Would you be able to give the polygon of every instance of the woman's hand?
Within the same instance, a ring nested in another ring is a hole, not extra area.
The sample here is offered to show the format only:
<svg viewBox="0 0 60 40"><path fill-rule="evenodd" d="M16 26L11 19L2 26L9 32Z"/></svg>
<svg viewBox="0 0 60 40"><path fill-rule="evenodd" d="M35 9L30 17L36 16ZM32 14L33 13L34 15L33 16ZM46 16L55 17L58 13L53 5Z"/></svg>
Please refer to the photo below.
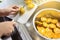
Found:
<svg viewBox="0 0 60 40"><path fill-rule="evenodd" d="M0 25L0 38L2 35L6 35L7 36L11 34L14 30L14 26L12 26L16 23L11 21L7 21L5 22L1 22Z"/></svg>
<svg viewBox="0 0 60 40"><path fill-rule="evenodd" d="M12 15L16 14L19 10L19 7L17 6L11 6L13 7L3 8L5 9L0 9L0 16L5 16Z"/></svg>

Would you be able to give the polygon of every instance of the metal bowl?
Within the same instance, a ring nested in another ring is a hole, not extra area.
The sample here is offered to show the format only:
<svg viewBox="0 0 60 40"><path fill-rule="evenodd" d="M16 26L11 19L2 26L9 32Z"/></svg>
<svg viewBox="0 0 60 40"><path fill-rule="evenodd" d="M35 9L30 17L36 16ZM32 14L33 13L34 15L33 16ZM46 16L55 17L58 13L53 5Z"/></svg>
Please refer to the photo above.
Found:
<svg viewBox="0 0 60 40"><path fill-rule="evenodd" d="M48 40L60 40L60 38L56 39L52 39L42 35L43 34L39 33L36 27L34 22L38 14L40 14L42 11L47 10L54 10L60 12L60 10L52 8L44 8L46 9L41 9L40 11L36 13L33 19L33 24L34 28L38 35L39 35L44 38Z"/></svg>

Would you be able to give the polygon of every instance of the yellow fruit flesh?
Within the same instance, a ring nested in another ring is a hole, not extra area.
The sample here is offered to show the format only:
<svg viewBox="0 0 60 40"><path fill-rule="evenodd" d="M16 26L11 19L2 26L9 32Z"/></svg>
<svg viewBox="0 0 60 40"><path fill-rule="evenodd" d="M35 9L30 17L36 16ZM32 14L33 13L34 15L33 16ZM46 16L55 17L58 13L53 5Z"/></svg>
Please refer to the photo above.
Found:
<svg viewBox="0 0 60 40"><path fill-rule="evenodd" d="M35 5L33 4L32 0L24 0L25 4L26 4L28 9L30 10L30 9L34 8Z"/></svg>
<svg viewBox="0 0 60 40"><path fill-rule="evenodd" d="M59 28L55 28L54 31L56 33L60 33L60 29Z"/></svg>
<svg viewBox="0 0 60 40"><path fill-rule="evenodd" d="M30 9L34 8L34 4L32 3L31 3L27 5L28 9Z"/></svg>
<svg viewBox="0 0 60 40"><path fill-rule="evenodd" d="M39 28L36 29L40 29L37 31L44 36L48 37L49 38L60 38L60 24L57 23L60 23L60 21L57 19L60 18L60 12L58 12L54 10L46 10L41 12L40 11L40 15L39 13L36 18L40 18L41 20L39 21L43 23L42 24L41 27L35 26ZM52 15L54 15L50 17L49 15L51 14ZM49 14L48 16L45 15ZM56 17L56 18L55 19L55 17ZM44 30L45 30L45 31L44 32Z"/></svg>
<svg viewBox="0 0 60 40"><path fill-rule="evenodd" d="M53 37L53 33L51 29L47 28L45 29L46 31L45 36L49 38L52 38Z"/></svg>
<svg viewBox="0 0 60 40"><path fill-rule="evenodd" d="M35 22L36 24L41 25L42 25L42 22L36 21Z"/></svg>
<svg viewBox="0 0 60 40"><path fill-rule="evenodd" d="M48 20L44 17L41 17L41 21L46 21Z"/></svg>
<svg viewBox="0 0 60 40"><path fill-rule="evenodd" d="M37 28L39 32L40 33L44 35L45 33L45 29L42 27L37 27Z"/></svg>
<svg viewBox="0 0 60 40"><path fill-rule="evenodd" d="M43 22L43 26L45 27L49 27L49 25L45 22Z"/></svg>
<svg viewBox="0 0 60 40"><path fill-rule="evenodd" d="M25 13L25 10L22 6L20 9L20 13L21 15Z"/></svg>
<svg viewBox="0 0 60 40"><path fill-rule="evenodd" d="M24 1L27 5L33 2L31 1Z"/></svg>
<svg viewBox="0 0 60 40"><path fill-rule="evenodd" d="M51 22L56 24L57 22L58 24L58 20L57 19L53 19Z"/></svg>
<svg viewBox="0 0 60 40"><path fill-rule="evenodd" d="M56 28L56 25L54 24L49 24L49 27L52 28Z"/></svg>
<svg viewBox="0 0 60 40"><path fill-rule="evenodd" d="M47 18L46 22L49 23L53 20L51 18Z"/></svg>
<svg viewBox="0 0 60 40"><path fill-rule="evenodd" d="M58 23L60 22L56 23L57 27L60 28L60 23Z"/></svg>

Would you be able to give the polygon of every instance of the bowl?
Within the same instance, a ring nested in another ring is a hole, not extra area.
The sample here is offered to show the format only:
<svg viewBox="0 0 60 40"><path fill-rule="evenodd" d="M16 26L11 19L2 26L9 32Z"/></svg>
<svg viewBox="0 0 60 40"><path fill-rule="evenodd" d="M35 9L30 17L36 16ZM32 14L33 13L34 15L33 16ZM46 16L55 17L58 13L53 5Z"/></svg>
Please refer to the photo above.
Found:
<svg viewBox="0 0 60 40"><path fill-rule="evenodd" d="M46 10L53 10L59 12L60 12L60 10L52 8L44 8L46 9L41 9L41 10L37 12L33 18L33 24L34 28L38 35L48 40L60 40L60 38L49 38L45 36L38 32L38 31L35 25L35 21L38 14L39 15L44 16L40 14L43 14L41 12L45 11ZM60 17L58 13L56 17L56 14L55 13L51 15L55 16L53 17L59 18ZM44 15L46 15L45 13Z"/></svg>

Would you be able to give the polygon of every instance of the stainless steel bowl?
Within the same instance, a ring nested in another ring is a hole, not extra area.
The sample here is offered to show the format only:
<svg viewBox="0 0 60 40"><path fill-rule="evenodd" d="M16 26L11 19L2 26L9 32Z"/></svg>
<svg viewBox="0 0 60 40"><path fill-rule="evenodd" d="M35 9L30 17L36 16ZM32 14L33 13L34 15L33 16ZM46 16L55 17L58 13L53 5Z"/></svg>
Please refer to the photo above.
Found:
<svg viewBox="0 0 60 40"><path fill-rule="evenodd" d="M42 11L47 10L54 10L58 12L60 12L60 10L59 10L52 8L44 8L46 9L41 9L40 11L36 13L33 19L33 24L34 28L38 35L42 36L42 37L47 39L48 40L60 40L60 37L59 39L55 39L47 38L47 37L42 35L42 34L37 31L39 30L37 30L34 22L38 14L40 14Z"/></svg>

